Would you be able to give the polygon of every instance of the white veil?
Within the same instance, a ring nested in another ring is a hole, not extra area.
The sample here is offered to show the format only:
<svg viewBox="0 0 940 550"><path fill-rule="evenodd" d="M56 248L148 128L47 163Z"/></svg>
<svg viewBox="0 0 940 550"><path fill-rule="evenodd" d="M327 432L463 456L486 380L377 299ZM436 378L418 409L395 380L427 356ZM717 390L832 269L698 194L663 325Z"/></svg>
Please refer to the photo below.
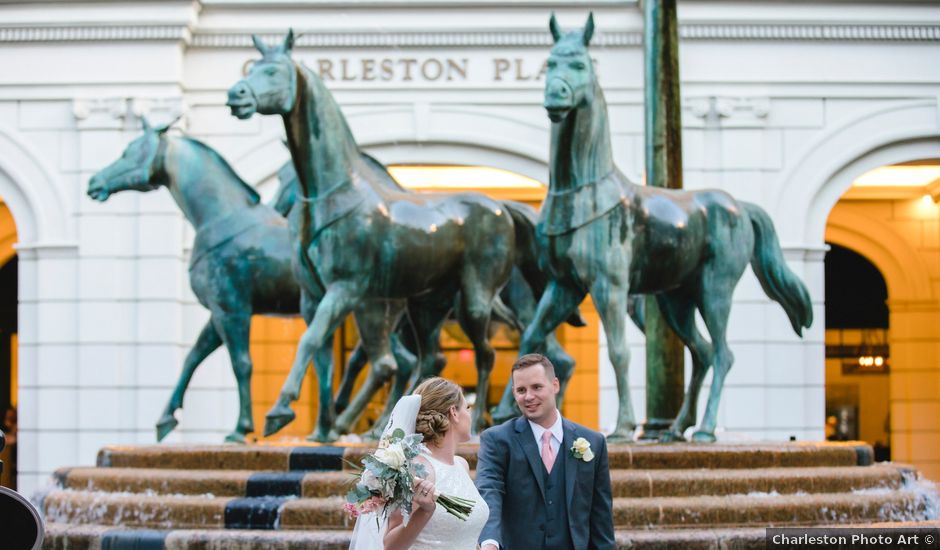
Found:
<svg viewBox="0 0 940 550"><path fill-rule="evenodd" d="M387 518L379 516L377 521L378 512L364 514L358 517L351 539L350 550L384 550L384 545L383 539ZM421 403L421 395L408 395L399 399L394 408L382 434L383 438L387 436L395 429L402 429L406 436L415 433L415 422Z"/></svg>

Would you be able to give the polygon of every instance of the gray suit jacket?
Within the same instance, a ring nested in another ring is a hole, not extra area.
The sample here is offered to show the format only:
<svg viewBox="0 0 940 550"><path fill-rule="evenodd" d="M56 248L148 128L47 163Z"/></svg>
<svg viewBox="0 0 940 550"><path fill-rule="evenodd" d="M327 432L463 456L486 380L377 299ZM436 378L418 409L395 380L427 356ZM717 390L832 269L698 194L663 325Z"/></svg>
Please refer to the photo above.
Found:
<svg viewBox="0 0 940 550"><path fill-rule="evenodd" d="M477 467L476 486L489 507L490 515L478 541L495 539L507 550L524 550L542 548L547 504L544 493L544 467L530 425L524 417L520 417L482 432ZM565 495L571 540L575 549L613 549L615 544L612 514L612 497L606 440L603 435L563 418L563 441L559 452L569 453L565 459ZM579 436L587 439L595 456L590 463L574 458L570 449Z"/></svg>

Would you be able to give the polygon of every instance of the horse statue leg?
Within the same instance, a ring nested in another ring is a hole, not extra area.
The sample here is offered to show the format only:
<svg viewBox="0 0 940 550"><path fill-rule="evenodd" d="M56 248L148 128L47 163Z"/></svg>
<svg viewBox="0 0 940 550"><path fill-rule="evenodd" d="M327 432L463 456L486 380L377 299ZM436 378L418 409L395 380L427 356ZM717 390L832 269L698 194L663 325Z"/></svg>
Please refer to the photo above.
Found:
<svg viewBox="0 0 940 550"><path fill-rule="evenodd" d="M528 325L521 339L519 352L520 356L530 353L541 352L546 349L546 339L556 328L573 314L585 297L585 293L574 286L565 284L556 280L551 280L539 301L532 320ZM502 423L518 415L510 383L507 386L500 403L491 413L494 423Z"/></svg>
<svg viewBox="0 0 940 550"><path fill-rule="evenodd" d="M235 429L225 437L225 442L245 443L245 435L254 431L251 400L251 385L252 363L249 351L249 345L251 318L250 311L243 311L236 313L225 313L216 308L212 309L212 319L217 331L221 333L223 342L228 350L238 387L239 403L239 417Z"/></svg>
<svg viewBox="0 0 940 550"><path fill-rule="evenodd" d="M410 325L404 319L399 324L399 331L392 335L392 351L398 367L394 374L390 391L383 413L370 430L364 434L365 438L375 440L379 439L391 415L394 406L405 393L412 378L412 374L417 367L417 356L406 348L399 337L400 330L411 330Z"/></svg>
<svg viewBox="0 0 940 550"><path fill-rule="evenodd" d="M560 383L560 389L557 399L558 408L561 409L562 404L565 392L574 370L575 364L575 359L565 351L558 341L553 331L546 336L545 345L545 354L555 367L556 375L559 379Z"/></svg>
<svg viewBox="0 0 940 550"><path fill-rule="evenodd" d="M487 298L485 289L479 288L476 292L462 291L457 310L457 319L462 329L470 340L473 346L478 379L477 383L476 400L472 415L471 433L478 434L487 427L485 415L488 403L489 381L495 359L495 351L489 341L488 334L488 327L493 301L499 299L495 292Z"/></svg>
<svg viewBox="0 0 940 550"><path fill-rule="evenodd" d="M629 371L630 353L626 338L626 318L628 294L628 288L607 277L598 277L591 286L591 294L598 311L607 338L608 356L615 371L619 401L617 421L614 431L606 438L613 443L631 442L636 424L629 386Z"/></svg>
<svg viewBox="0 0 940 550"><path fill-rule="evenodd" d="M399 368L407 369L408 365L399 365L391 350L391 334L399 320L405 303L398 300L369 300L355 310L355 318L361 343L371 363L371 367L365 382L348 406L337 418L334 428L334 435L348 433L376 392L381 389ZM387 405L394 406L394 402L389 398Z"/></svg>
<svg viewBox="0 0 940 550"><path fill-rule="evenodd" d="M712 442L716 440L714 433L717 421L718 408L725 379L734 361L734 357L726 339L727 324L730 312L733 291L736 283L741 274L733 277L719 275L711 277L707 274L711 266L707 266L701 281L708 281L708 289L704 288L705 284L700 281L699 297L701 306L700 311L714 346L714 370L707 403L701 424L692 436L693 441Z"/></svg>
<svg viewBox="0 0 940 550"><path fill-rule="evenodd" d="M355 382L359 374L369 361L363 345L359 342L351 353L347 361L334 403L334 407L337 414L341 413L348 406Z"/></svg>
<svg viewBox="0 0 940 550"><path fill-rule="evenodd" d="M183 368L175 388L161 417L156 425L157 435L157 441L163 440L178 424L174 414L176 410L182 408L184 394L197 367L214 351L222 345L222 340L213 325L211 317L201 331L194 345L189 352L184 362Z"/></svg>
<svg viewBox="0 0 940 550"><path fill-rule="evenodd" d="M369 360L364 346L359 342L349 357L335 401L334 406L337 413L341 413L348 407L356 379ZM401 374L404 370L409 378L416 362L416 355L406 347L401 338L402 332L411 330L407 320L403 318L399 323L398 328L391 336L391 350L397 365L411 365L405 369L398 368L394 374L397 381ZM407 385L407 378L403 384Z"/></svg>
<svg viewBox="0 0 940 550"><path fill-rule="evenodd" d="M301 337L290 373L284 383L276 404L266 415L265 437L275 433L293 420L295 415L288 405L299 398L299 392L309 364L316 353L319 357L328 347L338 326L358 301L358 293L346 285L335 285L329 288L317 308L313 321ZM318 377L320 404L315 438L328 440L332 423L332 361L327 362L320 360L316 366Z"/></svg>
<svg viewBox="0 0 940 550"><path fill-rule="evenodd" d="M684 441L684 433L687 428L694 425L696 421L698 397L706 374L712 363L714 352L712 346L700 333L695 322L695 295L687 289L682 288L657 295L657 303L665 320L690 351L693 363L692 374L680 411L668 431L664 431L659 438L661 442Z"/></svg>
<svg viewBox="0 0 940 550"><path fill-rule="evenodd" d="M452 291L439 291L430 296L422 297L420 301L415 300L409 301L408 312L414 331L417 362L406 390L409 394L423 381L438 374L439 363L436 358L440 345L440 333L453 308L455 302Z"/></svg>

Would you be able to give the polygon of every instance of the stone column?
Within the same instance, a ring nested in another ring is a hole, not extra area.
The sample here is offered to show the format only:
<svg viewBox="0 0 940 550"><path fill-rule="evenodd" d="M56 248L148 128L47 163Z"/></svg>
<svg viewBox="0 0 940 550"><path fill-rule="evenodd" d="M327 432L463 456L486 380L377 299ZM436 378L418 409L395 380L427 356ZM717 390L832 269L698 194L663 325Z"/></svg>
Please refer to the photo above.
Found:
<svg viewBox="0 0 940 550"><path fill-rule="evenodd" d="M891 454L892 461L913 464L930 480L940 480L940 305L935 301L913 301L889 300L890 320L889 336L890 356L889 361L890 371L889 382Z"/></svg>
<svg viewBox="0 0 940 550"><path fill-rule="evenodd" d="M65 464L76 463L78 456L78 433L81 405L77 391L78 373L76 368L79 352L78 343L77 246L51 244L25 244L18 247L19 265L18 348L18 428L17 441L18 491L28 496L49 483L49 477L55 469Z"/></svg>

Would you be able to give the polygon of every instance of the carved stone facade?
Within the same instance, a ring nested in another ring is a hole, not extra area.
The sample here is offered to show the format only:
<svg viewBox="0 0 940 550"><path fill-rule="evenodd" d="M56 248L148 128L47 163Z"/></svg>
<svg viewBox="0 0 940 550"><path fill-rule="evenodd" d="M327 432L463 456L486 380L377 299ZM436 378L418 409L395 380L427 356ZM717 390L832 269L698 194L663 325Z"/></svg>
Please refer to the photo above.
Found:
<svg viewBox="0 0 940 550"><path fill-rule="evenodd" d="M442 163L494 166L546 181L549 123L542 107L542 68L549 44L548 15L554 9L563 27L579 26L593 9L598 30L592 49L609 104L616 163L637 180L643 173L642 14L636 2L611 0L518 2L421 0L131 1L110 0L82 3L39 1L0 4L0 194L15 219L19 241L19 489L29 492L42 486L55 467L91 463L103 444L153 442L153 428L185 355L207 315L189 291L185 268L193 233L166 193L118 195L102 206L83 195L89 176L116 157L137 134L141 115L162 123L182 115L180 127L218 149L265 197L273 192L276 169L287 159L278 118L235 120L224 106L226 91L253 57L252 32L274 42L291 25L301 34L295 56L322 73L345 111L360 143L385 163ZM940 6L924 1L749 2L692 0L680 4L685 183L688 188L717 187L765 207L774 219L790 266L807 281L816 307L816 323L802 341L794 336L780 307L768 300L749 271L736 291L728 336L737 359L726 384L720 419L724 438L819 439L824 434L824 379L823 260L827 218L841 195L865 169L887 163L940 157ZM236 408L235 385L225 356L216 353L197 374L176 437L178 441L221 441ZM614 381L601 341L598 394L600 429L610 428L616 413ZM634 332L631 377L637 413L644 416L643 337ZM916 299L939 300L938 285L929 277ZM940 405L940 389L926 399Z"/></svg>

